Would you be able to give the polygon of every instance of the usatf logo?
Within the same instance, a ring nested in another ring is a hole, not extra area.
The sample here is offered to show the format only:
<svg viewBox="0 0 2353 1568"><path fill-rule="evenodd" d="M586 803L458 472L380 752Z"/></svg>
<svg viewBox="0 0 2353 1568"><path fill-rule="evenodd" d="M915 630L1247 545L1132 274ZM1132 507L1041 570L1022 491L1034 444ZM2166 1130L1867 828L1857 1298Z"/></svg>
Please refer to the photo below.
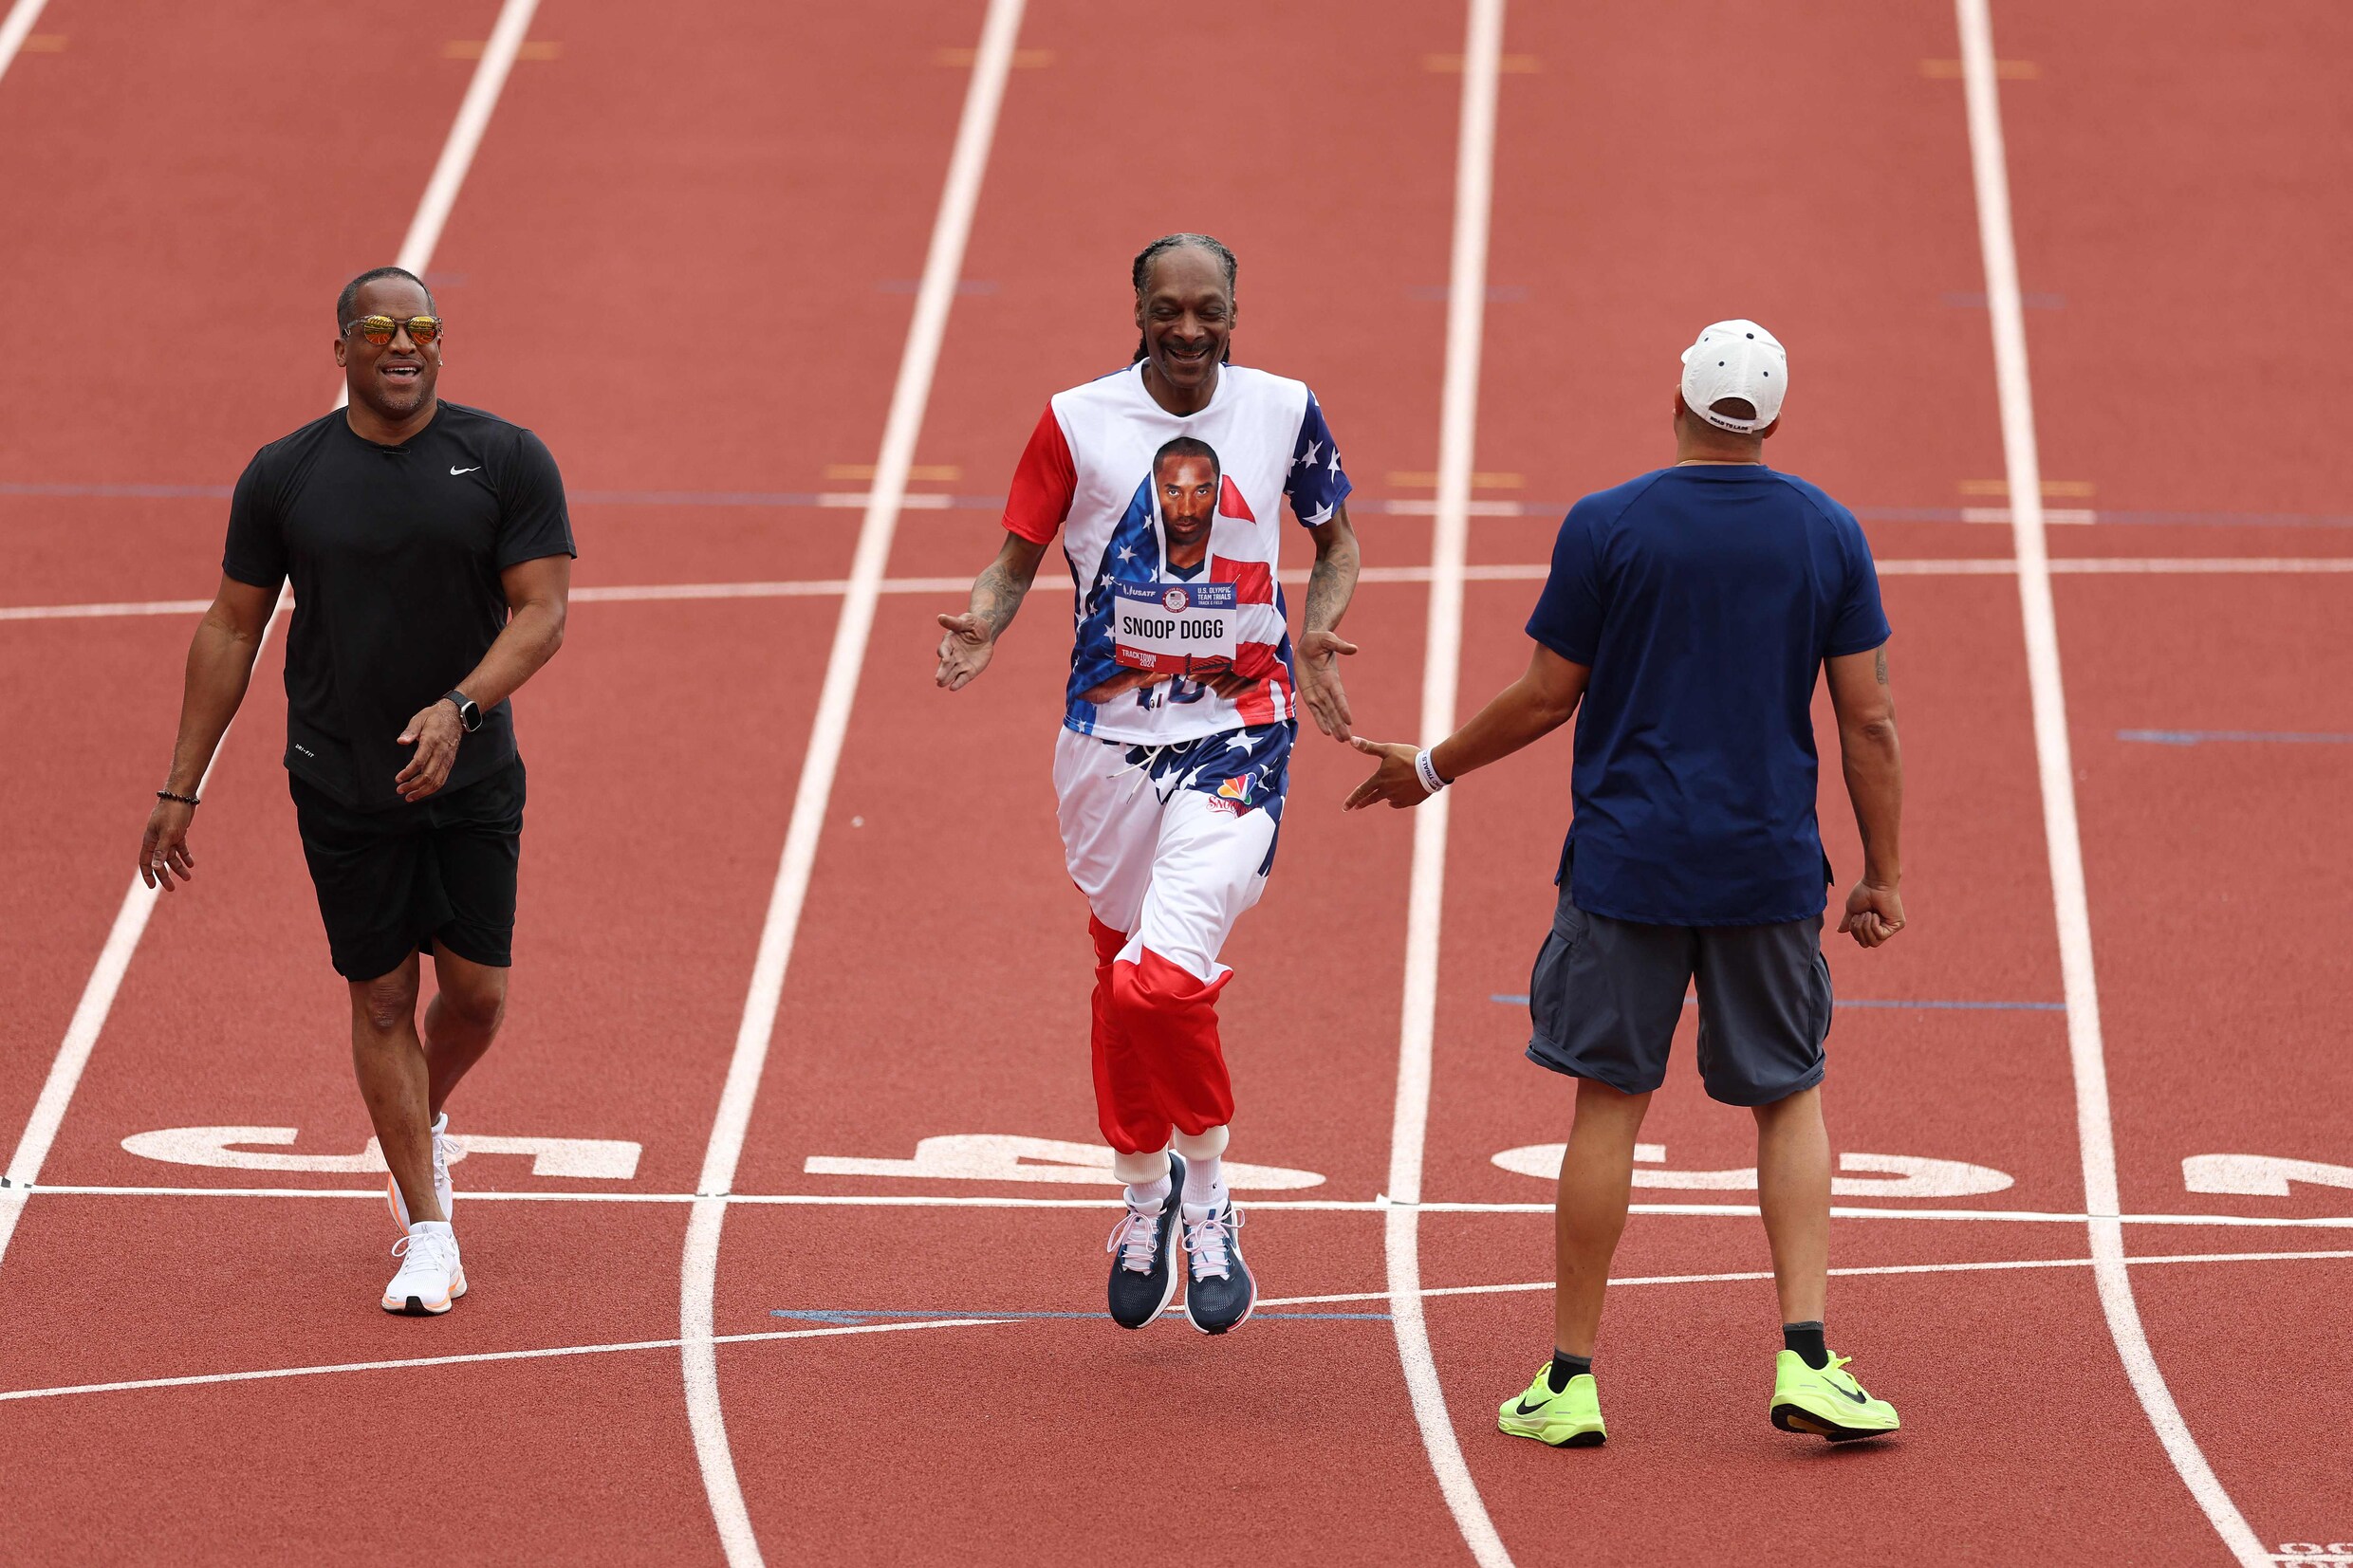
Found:
<svg viewBox="0 0 2353 1568"><path fill-rule="evenodd" d="M1247 803L1250 800L1252 784L1251 776L1246 774L1229 778L1220 784L1217 793L1221 797L1241 802Z"/></svg>

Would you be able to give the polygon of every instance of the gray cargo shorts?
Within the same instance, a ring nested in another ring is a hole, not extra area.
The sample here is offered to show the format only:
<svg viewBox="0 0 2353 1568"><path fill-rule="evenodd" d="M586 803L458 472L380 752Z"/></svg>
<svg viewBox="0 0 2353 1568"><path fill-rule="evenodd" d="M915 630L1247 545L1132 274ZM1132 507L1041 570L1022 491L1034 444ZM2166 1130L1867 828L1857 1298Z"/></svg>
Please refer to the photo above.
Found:
<svg viewBox="0 0 2353 1568"><path fill-rule="evenodd" d="M1533 1030L1526 1055L1539 1065L1635 1095L1656 1091L1664 1080L1672 1039L1695 978L1699 1010L1698 1065L1707 1094L1716 1101L1744 1107L1770 1103L1821 1082L1832 1013L1831 982L1820 940L1824 917L1753 926L1692 928L1621 921L1577 909L1564 876L1553 922L1531 974L1529 1001Z"/></svg>

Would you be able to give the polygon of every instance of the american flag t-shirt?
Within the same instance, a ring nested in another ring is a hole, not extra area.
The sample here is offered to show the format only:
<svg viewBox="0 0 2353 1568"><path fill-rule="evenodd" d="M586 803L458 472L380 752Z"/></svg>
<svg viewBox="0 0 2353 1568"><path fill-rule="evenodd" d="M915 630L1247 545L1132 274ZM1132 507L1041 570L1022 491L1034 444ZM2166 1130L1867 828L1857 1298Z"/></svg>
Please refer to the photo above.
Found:
<svg viewBox="0 0 2353 1568"><path fill-rule="evenodd" d="M1041 544L1061 532L1076 592L1073 654L1064 719L1067 729L1110 740L1160 745L1296 717L1295 677L1278 570L1282 505L1306 527L1328 523L1352 489L1322 411L1305 383L1228 364L1207 407L1188 416L1168 414L1144 390L1141 362L1053 397L1017 467L1005 519L1007 529ZM1224 696L1192 673L1229 668L1252 683L1237 696ZM1176 638L1197 628L1207 657L1175 659Z"/></svg>

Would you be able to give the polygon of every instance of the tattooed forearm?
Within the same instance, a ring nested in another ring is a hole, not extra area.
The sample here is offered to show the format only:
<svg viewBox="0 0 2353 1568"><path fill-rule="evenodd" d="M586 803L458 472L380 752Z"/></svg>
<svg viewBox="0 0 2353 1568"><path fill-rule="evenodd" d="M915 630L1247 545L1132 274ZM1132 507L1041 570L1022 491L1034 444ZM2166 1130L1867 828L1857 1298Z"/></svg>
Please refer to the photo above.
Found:
<svg viewBox="0 0 2353 1568"><path fill-rule="evenodd" d="M971 594L970 612L984 623L992 638L1008 626L1020 609L1028 585L1018 580L1003 559L991 562L975 579Z"/></svg>
<svg viewBox="0 0 2353 1568"><path fill-rule="evenodd" d="M1877 684L1883 687L1889 684L1889 671L1885 645L1883 644L1876 651L1875 661L1875 675Z"/></svg>
<svg viewBox="0 0 2353 1568"><path fill-rule="evenodd" d="M1348 607L1359 577L1360 553L1355 535L1343 524L1327 541L1320 542L1318 556L1309 578L1303 628L1306 630L1330 630L1336 627Z"/></svg>

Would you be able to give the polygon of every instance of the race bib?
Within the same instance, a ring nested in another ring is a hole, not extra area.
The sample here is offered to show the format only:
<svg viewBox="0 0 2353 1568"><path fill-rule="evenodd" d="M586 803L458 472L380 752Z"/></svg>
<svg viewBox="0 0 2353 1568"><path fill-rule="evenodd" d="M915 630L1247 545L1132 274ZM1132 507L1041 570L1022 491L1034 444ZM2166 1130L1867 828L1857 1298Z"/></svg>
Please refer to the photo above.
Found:
<svg viewBox="0 0 2353 1568"><path fill-rule="evenodd" d="M1237 589L1233 582L1138 583L1113 582L1115 659L1121 666L1169 675L1191 675L1231 669L1236 654Z"/></svg>

